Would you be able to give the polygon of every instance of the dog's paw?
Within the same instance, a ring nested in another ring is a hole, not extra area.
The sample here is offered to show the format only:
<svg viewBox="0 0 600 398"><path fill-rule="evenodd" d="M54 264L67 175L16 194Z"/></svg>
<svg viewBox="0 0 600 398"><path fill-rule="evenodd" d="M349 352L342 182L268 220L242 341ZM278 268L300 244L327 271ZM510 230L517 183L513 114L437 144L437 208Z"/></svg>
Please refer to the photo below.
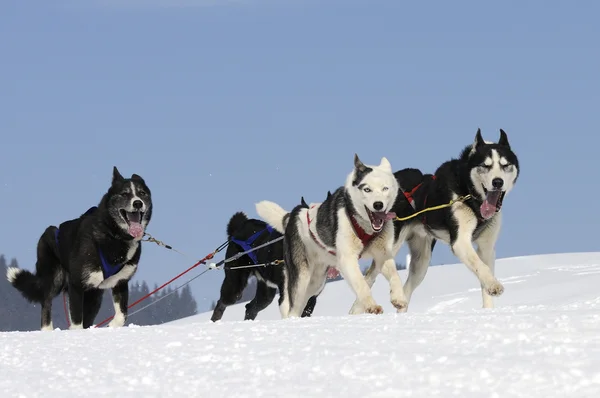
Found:
<svg viewBox="0 0 600 398"><path fill-rule="evenodd" d="M397 312L406 312L408 307L408 304L406 300L398 299L394 299L390 301L392 302L391 303L397 310Z"/></svg>
<svg viewBox="0 0 600 398"><path fill-rule="evenodd" d="M109 324L108 325L108 326L113 328L117 327L121 327L124 326L125 322L125 318L123 314L116 314Z"/></svg>
<svg viewBox="0 0 600 398"><path fill-rule="evenodd" d="M357 299L352 306L349 312L350 316L351 315L361 314L364 313L364 309L363 307Z"/></svg>
<svg viewBox="0 0 600 398"><path fill-rule="evenodd" d="M69 330L74 330L83 329L83 325L81 324L72 324L69 326Z"/></svg>
<svg viewBox="0 0 600 398"><path fill-rule="evenodd" d="M485 290L489 295L494 296L498 296L502 295L504 291L504 287L503 286L499 281L495 280L495 281L488 285Z"/></svg>
<svg viewBox="0 0 600 398"><path fill-rule="evenodd" d="M373 314L382 314L383 312L383 308L379 305L372 305L374 306L367 307L365 311L366 313Z"/></svg>
<svg viewBox="0 0 600 398"><path fill-rule="evenodd" d="M50 324L42 326L41 329L41 331L53 331L53 325L51 321Z"/></svg>

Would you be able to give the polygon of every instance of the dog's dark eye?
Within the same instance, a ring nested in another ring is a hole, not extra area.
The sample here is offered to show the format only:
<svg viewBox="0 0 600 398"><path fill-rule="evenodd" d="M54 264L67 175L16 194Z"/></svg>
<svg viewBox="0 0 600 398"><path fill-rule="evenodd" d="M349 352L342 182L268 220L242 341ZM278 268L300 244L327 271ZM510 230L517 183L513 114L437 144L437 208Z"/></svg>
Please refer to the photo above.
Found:
<svg viewBox="0 0 600 398"><path fill-rule="evenodd" d="M144 191L138 191L138 195L144 197L148 194Z"/></svg>
<svg viewBox="0 0 600 398"><path fill-rule="evenodd" d="M365 189L364 187L364 192L369 193L372 191L370 188L366 187Z"/></svg>
<svg viewBox="0 0 600 398"><path fill-rule="evenodd" d="M128 197L129 194L127 192L123 192L120 194L122 197L126 197L124 198Z"/></svg>
<svg viewBox="0 0 600 398"><path fill-rule="evenodd" d="M489 170L492 168L492 165L480 164L482 165L478 166L484 169Z"/></svg>
<svg viewBox="0 0 600 398"><path fill-rule="evenodd" d="M389 190L389 188L387 187L383 187L382 190L384 192Z"/></svg>
<svg viewBox="0 0 600 398"><path fill-rule="evenodd" d="M502 166L505 171L510 172L513 170L513 166L512 164L508 164L503 166Z"/></svg>

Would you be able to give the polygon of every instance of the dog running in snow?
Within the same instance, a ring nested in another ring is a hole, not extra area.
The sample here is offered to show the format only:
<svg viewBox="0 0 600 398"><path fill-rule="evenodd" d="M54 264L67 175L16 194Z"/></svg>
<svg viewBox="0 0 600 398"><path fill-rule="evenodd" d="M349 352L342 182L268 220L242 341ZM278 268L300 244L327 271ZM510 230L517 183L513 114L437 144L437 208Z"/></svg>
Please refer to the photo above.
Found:
<svg viewBox="0 0 600 398"><path fill-rule="evenodd" d="M383 312L382 307L376 303L359 267L359 258L373 258L376 269L384 274L390 283L392 305L399 309L407 306L401 281L397 272L393 254L394 229L392 220L396 216L391 210L398 194L398 185L388 160L384 157L378 166L365 165L355 154L353 169L348 175L345 183L322 203L313 204L307 208L302 205L297 206L289 213L275 203L263 200L255 205L258 215L284 235L285 286L280 306L280 310L283 318L300 316L309 298L320 293L324 288L328 267L335 267L353 290L366 312L378 314Z"/></svg>
<svg viewBox="0 0 600 398"><path fill-rule="evenodd" d="M100 308L104 289L112 289L115 316L110 323L109 327L120 327L126 323L129 291L128 282L136 272L141 254L141 242L152 215L151 193L143 178L136 174L126 180L114 166L112 184L99 203L78 218L64 222L57 227L49 226L42 235L37 246L36 273L13 267L7 269L7 279L29 301L41 304L41 330L53 330L51 315L52 300L62 292L68 292L71 323L70 329L88 328L92 326Z"/></svg>
<svg viewBox="0 0 600 398"><path fill-rule="evenodd" d="M220 297L213 311L211 319L214 323L221 319L227 307L236 303L241 297L250 277L255 276L257 280L257 286L255 297L246 304L245 320L254 320L259 312L271 304L278 290L283 291L285 275L283 265L275 265L276 261L283 260L283 242L280 240L267 246L241 256L227 263L224 269L225 275L220 292ZM283 236L263 221L256 219L249 219L245 213L237 212L230 219L227 226L227 234L230 241L225 258L231 258L238 254L252 249ZM303 318L311 315L316 304L317 296L312 295L302 313ZM302 199L302 203L307 209L309 205ZM255 266L261 264L271 264L266 266ZM282 299L280 294L280 304Z"/></svg>
<svg viewBox="0 0 600 398"><path fill-rule="evenodd" d="M409 221L394 221L395 237L394 251L395 255L403 241L407 241L411 257L407 279L403 289L409 303L414 291L425 277L436 240L440 240L449 245L452 251L477 277L481 286L483 308L494 308L493 297L503 294L504 286L495 278L495 245L500 233L502 221L501 209L504 198L514 188L520 172L518 157L510 146L506 132L500 128L500 137L497 143L482 140L481 129L478 129L473 144L465 147L458 158L444 162L433 174L422 174L418 169L406 169L395 173L400 188L398 201L392 210L402 217L429 207L446 204L453 200L470 195L470 199L456 202L450 207L425 213ZM365 276L368 285L372 286L379 271L375 265L371 265ZM363 312L360 302L356 301L349 312L354 314Z"/></svg>

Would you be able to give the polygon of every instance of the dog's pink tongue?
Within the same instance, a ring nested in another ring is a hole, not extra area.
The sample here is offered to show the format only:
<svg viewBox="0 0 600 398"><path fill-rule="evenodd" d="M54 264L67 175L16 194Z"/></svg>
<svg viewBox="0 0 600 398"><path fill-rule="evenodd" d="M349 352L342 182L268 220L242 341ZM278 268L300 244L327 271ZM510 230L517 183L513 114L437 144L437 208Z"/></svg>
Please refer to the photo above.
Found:
<svg viewBox="0 0 600 398"><path fill-rule="evenodd" d="M143 237L144 231L143 227L140 223L132 222L131 222L129 226L128 232L129 232L131 236L137 239L141 239Z"/></svg>
<svg viewBox="0 0 600 398"><path fill-rule="evenodd" d="M488 219L492 217L495 213L497 209L497 203L499 198L501 194L501 191L489 191L484 201L480 207L480 211L481 215L484 219Z"/></svg>

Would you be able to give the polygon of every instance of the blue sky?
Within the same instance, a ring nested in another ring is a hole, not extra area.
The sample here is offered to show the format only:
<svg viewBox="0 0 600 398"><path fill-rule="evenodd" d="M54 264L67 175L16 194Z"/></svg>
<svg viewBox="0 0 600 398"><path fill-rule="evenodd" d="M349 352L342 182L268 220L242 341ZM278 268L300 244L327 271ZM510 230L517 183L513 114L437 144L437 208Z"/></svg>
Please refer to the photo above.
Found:
<svg viewBox="0 0 600 398"><path fill-rule="evenodd" d="M316 203L344 182L356 151L365 163L378 163L382 155L388 157L394 169L417 166L428 173L471 143L479 126L486 139L496 140L502 127L520 158L522 173L515 189L504 201L504 226L496 249L499 257L542 253L598 250L597 167L600 84L599 25L600 5L594 2L512 1L501 2L299 1L263 1L213 2L197 0L7 1L0 3L0 149L0 253L19 258L22 268L34 268L37 239L46 226L76 217L98 201L110 183L112 166L116 164L124 175L141 174L153 192L155 208L149 232L195 258L201 258L225 240L225 225L234 211L242 210L255 217L254 202L268 198L290 209L303 197ZM138 278L161 284L194 262L158 247L145 245ZM219 290L223 273L215 270L194 282L193 289L201 310L208 306ZM457 262L447 246L439 245L434 253L433 264ZM404 248L397 259L404 261Z"/></svg>

